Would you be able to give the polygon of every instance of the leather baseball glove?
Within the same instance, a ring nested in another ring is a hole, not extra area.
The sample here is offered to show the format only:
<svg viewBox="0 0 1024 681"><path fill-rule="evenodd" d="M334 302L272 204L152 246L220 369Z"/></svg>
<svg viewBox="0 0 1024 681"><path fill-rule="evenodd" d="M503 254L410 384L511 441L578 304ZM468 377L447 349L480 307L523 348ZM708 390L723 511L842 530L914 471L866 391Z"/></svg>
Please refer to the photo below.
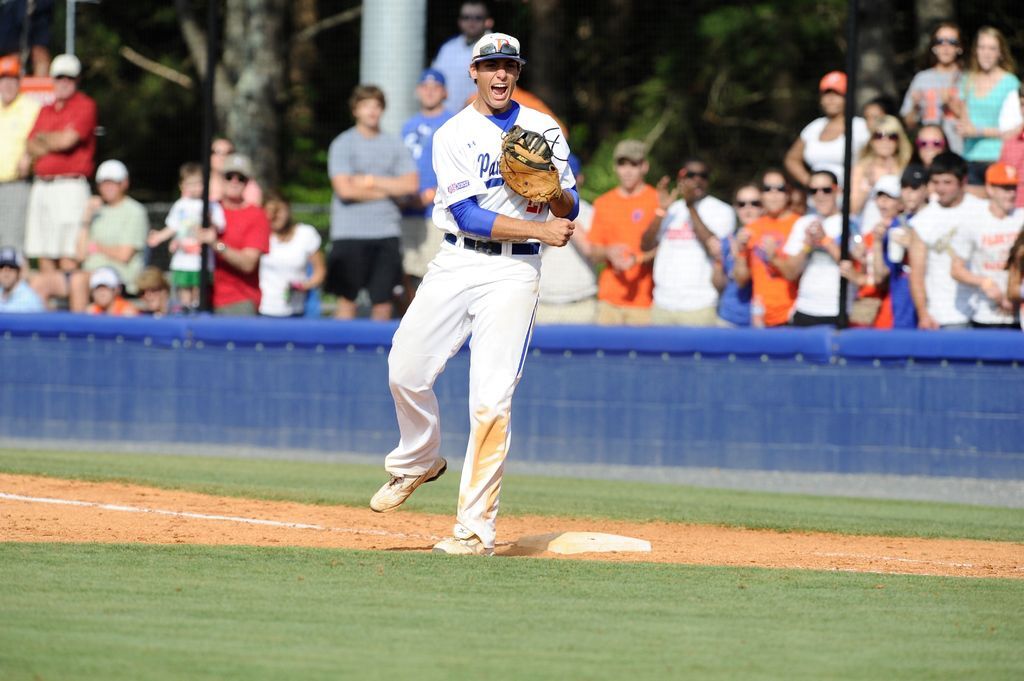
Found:
<svg viewBox="0 0 1024 681"><path fill-rule="evenodd" d="M562 194L559 174L551 160L553 153L552 145L542 134L524 129L516 125L503 136L502 153L499 162L499 170L507 186L518 194L533 201L546 203L556 199Z"/></svg>

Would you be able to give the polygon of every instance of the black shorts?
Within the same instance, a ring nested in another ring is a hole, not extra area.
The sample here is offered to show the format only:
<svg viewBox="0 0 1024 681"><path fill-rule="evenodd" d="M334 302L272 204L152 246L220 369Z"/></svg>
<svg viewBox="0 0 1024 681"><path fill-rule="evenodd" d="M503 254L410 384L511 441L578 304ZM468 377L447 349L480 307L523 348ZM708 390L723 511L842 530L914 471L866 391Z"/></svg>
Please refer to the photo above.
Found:
<svg viewBox="0 0 1024 681"><path fill-rule="evenodd" d="M340 239L332 242L327 265L327 275L324 285L325 291L353 302L362 288L367 290L372 304L386 303L393 298L395 288L400 285L402 277L402 260L399 237L379 239Z"/></svg>

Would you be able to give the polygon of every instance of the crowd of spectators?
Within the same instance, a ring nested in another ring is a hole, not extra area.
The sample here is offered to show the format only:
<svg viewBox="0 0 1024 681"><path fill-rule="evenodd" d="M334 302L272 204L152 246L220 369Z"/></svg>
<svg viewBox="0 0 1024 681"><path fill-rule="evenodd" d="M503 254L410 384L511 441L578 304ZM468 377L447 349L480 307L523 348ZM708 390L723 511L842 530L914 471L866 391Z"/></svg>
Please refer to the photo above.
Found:
<svg viewBox="0 0 1024 681"><path fill-rule="evenodd" d="M827 72L818 83L821 114L802 129L776 168L766 168L725 201L709 193L715 169L705 157L683 159L675 176L649 183L649 151L640 139L622 139L613 148L617 186L581 207L572 241L562 249L544 248L538 323L752 327L839 325L841 280L847 280L849 323L874 328L1020 328L1021 274L1024 263L1024 94L1003 34L991 27L978 30L969 46L956 23L942 22L931 34L927 67L914 76L899 108L882 97L867 103L846 130L847 77L840 71ZM334 317L352 320L364 304L372 320L399 316L414 294L443 236L431 220L436 181L431 162L432 135L472 96L468 50L494 24L484 2L467 1L459 8L459 34L444 44L414 90L420 109L395 136L380 129L385 95L376 85L358 85L348 102L356 125L338 135L328 150L327 174L332 192L328 249L315 227L294 221L288 200L255 182L252 162L221 137L211 147L210 213L204 218L202 165L188 162L180 168L179 196L162 226L151 230L144 208L130 196L130 171L117 159L95 164L96 105L79 87L82 65L73 55L45 56L54 85L52 103L43 106L18 91L23 66L13 54L0 61L0 312L59 309L96 314L170 314L198 309L203 245L208 247L215 314L290 317L319 312L321 290L335 298ZM854 155L849 185L853 234L847 253L841 248L845 145L849 133ZM148 251L165 245L171 253L169 274L146 264ZM577 157L569 160L580 187L585 181Z"/></svg>

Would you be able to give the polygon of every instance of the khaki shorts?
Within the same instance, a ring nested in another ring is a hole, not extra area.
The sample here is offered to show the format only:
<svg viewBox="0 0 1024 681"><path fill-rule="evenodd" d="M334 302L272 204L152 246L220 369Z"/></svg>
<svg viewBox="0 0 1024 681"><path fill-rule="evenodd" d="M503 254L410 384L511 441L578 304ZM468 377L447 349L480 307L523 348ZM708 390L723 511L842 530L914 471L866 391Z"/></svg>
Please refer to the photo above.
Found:
<svg viewBox="0 0 1024 681"><path fill-rule="evenodd" d="M420 216L406 216L401 219L401 230L402 264L404 273L416 277L423 278L426 274L428 265L437 253L444 235L443 231L435 226L431 219Z"/></svg>
<svg viewBox="0 0 1024 681"><path fill-rule="evenodd" d="M602 301L598 301L597 316L597 325L616 325L645 326L650 324L651 318L651 311L649 307L618 306Z"/></svg>
<svg viewBox="0 0 1024 681"><path fill-rule="evenodd" d="M593 297L583 300L562 304L539 303L535 319L537 324L593 324L596 316L597 302Z"/></svg>
<svg viewBox="0 0 1024 681"><path fill-rule="evenodd" d="M717 309L713 307L695 310L683 311L673 311L653 306L651 314L652 324L657 325L701 327L712 327L718 325Z"/></svg>
<svg viewBox="0 0 1024 681"><path fill-rule="evenodd" d="M85 179L76 178L34 181L30 191L25 240L25 256L55 259L75 257L78 234L90 192L89 184Z"/></svg>

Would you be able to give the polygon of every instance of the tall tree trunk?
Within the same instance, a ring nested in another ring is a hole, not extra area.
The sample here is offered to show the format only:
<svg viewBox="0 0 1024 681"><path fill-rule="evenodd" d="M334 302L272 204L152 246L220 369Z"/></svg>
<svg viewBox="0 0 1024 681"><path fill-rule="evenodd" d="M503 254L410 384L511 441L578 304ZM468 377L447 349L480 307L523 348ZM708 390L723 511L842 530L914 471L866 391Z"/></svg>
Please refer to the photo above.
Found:
<svg viewBox="0 0 1024 681"><path fill-rule="evenodd" d="M314 113L310 102L308 85L311 72L317 59L317 50L314 37L299 40L298 35L314 26L317 22L319 15L316 0L294 0L292 4L292 38L289 51L288 89L289 93L289 101L285 118L290 134L308 137L312 132Z"/></svg>
<svg viewBox="0 0 1024 681"><path fill-rule="evenodd" d="M527 71L532 91L557 113L562 117L566 116L567 94L564 77L566 63L565 52L566 37L564 32L565 18L561 0L533 0L530 4L531 21L533 30L527 55L536 66Z"/></svg>
<svg viewBox="0 0 1024 681"><path fill-rule="evenodd" d="M869 100L882 95L894 97L898 94L894 78L894 54L892 44L892 31L893 13L892 0L861 0L861 15L859 19L859 71L856 98L856 102L858 110Z"/></svg>
<svg viewBox="0 0 1024 681"><path fill-rule="evenodd" d="M224 21L224 47L215 82L216 89L215 102L220 130L232 140L238 150L253 159L257 180L266 185L275 185L278 181L282 102L285 91L286 54L284 32L288 0L227 0ZM188 47L201 72L205 67L206 37L195 20L189 0L176 0L179 11L179 22Z"/></svg>
<svg viewBox="0 0 1024 681"><path fill-rule="evenodd" d="M956 21L956 13L953 0L915 0L915 13L917 32L919 39L918 47L922 51L927 49L930 35L935 26L942 21Z"/></svg>

